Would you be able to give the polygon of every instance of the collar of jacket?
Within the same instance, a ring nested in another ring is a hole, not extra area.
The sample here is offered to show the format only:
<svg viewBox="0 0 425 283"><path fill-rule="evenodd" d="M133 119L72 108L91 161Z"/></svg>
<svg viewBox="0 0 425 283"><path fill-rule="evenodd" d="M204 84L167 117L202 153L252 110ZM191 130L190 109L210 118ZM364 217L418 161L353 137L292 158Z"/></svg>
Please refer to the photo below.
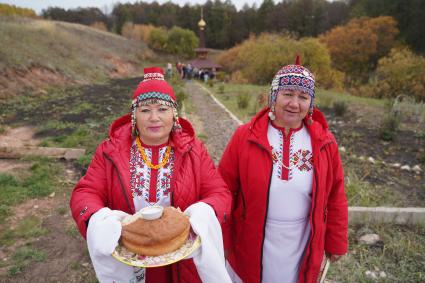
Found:
<svg viewBox="0 0 425 283"><path fill-rule="evenodd" d="M253 117L249 123L249 134L248 139L259 144L267 150L271 150L267 135L269 120L268 114L270 110L270 107L266 107L261 110ZM334 140L333 136L328 130L328 125L324 116L317 108L314 108L312 117L313 121L310 126L306 117L304 120L304 124L307 128L310 134L313 143L318 145L320 149L324 145Z"/></svg>
<svg viewBox="0 0 425 283"><path fill-rule="evenodd" d="M127 114L114 121L111 125L109 132L109 139L116 149L117 149L121 152L128 152L128 158L133 139L131 132L131 114ZM173 131L170 136L170 144L177 153L182 154L190 150L191 144L193 142L195 135L193 128L189 121L179 117L179 122L182 128L181 130L177 131Z"/></svg>

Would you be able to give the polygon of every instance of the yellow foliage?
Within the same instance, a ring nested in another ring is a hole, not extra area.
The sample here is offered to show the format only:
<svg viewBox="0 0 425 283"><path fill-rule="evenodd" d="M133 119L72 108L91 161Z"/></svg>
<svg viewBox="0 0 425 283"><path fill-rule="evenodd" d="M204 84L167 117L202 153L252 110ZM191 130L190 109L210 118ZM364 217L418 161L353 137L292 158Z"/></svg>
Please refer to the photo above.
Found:
<svg viewBox="0 0 425 283"><path fill-rule="evenodd" d="M20 16L36 18L37 16L34 10L26 8L21 8L14 5L2 4L0 4L0 15L13 16Z"/></svg>
<svg viewBox="0 0 425 283"><path fill-rule="evenodd" d="M123 27L122 30L122 35L127 38L136 40L140 40L146 43L148 43L150 35L152 31L155 27L152 25L150 25L134 24L130 22L126 22Z"/></svg>
<svg viewBox="0 0 425 283"><path fill-rule="evenodd" d="M103 31L108 31L108 30L104 22L97 21L90 25L90 27Z"/></svg>
<svg viewBox="0 0 425 283"><path fill-rule="evenodd" d="M372 86L376 97L395 97L399 95L404 95L417 98L425 102L425 58L413 53L407 48L395 49L395 48L390 51L389 55L379 60L378 67L376 73L376 81Z"/></svg>
<svg viewBox="0 0 425 283"><path fill-rule="evenodd" d="M339 70L345 72L349 83L355 83L359 81L367 81L370 70L375 68L379 58L386 55L395 44L395 39L398 33L397 22L391 17L385 16L374 18L365 18L354 19L345 25L336 27L318 38L326 45L330 52L334 67Z"/></svg>
<svg viewBox="0 0 425 283"><path fill-rule="evenodd" d="M331 68L331 61L329 53L325 45L321 43L315 38L305 38L298 40L286 35L268 34L261 34L259 37L252 36L247 40L220 55L219 62L228 71L233 72L235 77L239 80L242 78L251 83L266 84L270 83L274 75L282 66L294 63L296 54L300 54L302 60L302 64L310 69L316 76L317 84L323 87L342 87L343 78L343 74Z"/></svg>

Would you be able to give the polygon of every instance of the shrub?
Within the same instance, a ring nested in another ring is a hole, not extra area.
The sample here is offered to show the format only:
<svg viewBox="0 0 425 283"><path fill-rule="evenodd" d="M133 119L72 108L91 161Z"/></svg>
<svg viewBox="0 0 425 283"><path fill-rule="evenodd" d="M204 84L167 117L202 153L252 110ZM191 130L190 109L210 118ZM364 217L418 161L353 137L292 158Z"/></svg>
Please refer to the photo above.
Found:
<svg viewBox="0 0 425 283"><path fill-rule="evenodd" d="M176 99L178 102L178 111L180 115L181 109L185 99L187 99L187 96L185 92L181 90L178 90L176 93Z"/></svg>
<svg viewBox="0 0 425 283"><path fill-rule="evenodd" d="M14 5L2 4L0 2L0 15L13 16L22 16L27 17L36 18L37 16L34 10L26 8L21 8Z"/></svg>
<svg viewBox="0 0 425 283"><path fill-rule="evenodd" d="M218 92L221 94L224 94L225 90L225 86L224 83L221 83L218 88Z"/></svg>
<svg viewBox="0 0 425 283"><path fill-rule="evenodd" d="M167 31L163 28L153 28L149 36L148 42L148 46L153 49L159 51L163 51L165 50L168 39L168 35Z"/></svg>
<svg viewBox="0 0 425 283"><path fill-rule="evenodd" d="M152 31L155 27L152 25L148 25L134 24L130 22L126 22L123 27L121 32L123 36L127 38L136 40L140 40L146 43L148 43L149 42L149 38Z"/></svg>
<svg viewBox="0 0 425 283"><path fill-rule="evenodd" d="M104 22L98 21L94 22L94 23L90 25L90 27L103 31L108 31L107 27Z"/></svg>
<svg viewBox="0 0 425 283"><path fill-rule="evenodd" d="M168 31L168 37L166 46L165 51L171 54L175 54L177 55L189 57L194 55L194 50L198 45L199 42L197 37L193 31L174 26L171 30Z"/></svg>
<svg viewBox="0 0 425 283"><path fill-rule="evenodd" d="M376 80L371 85L377 97L387 97L394 98L399 95L404 95L413 97L417 99L425 101L425 58L414 54L407 48L402 48L400 49L392 49L389 55L379 60L378 67L376 73Z"/></svg>
<svg viewBox="0 0 425 283"><path fill-rule="evenodd" d="M331 61L329 53L325 45L313 38L305 38L298 40L286 35L268 34L261 34L259 37L252 36L241 44L236 46L221 54L218 59L219 63L223 65L226 70L232 72L231 82L240 83L248 82L258 84L269 84L277 71L284 65L293 64L295 59L296 54L295 49L301 56L302 64L308 67L315 74L318 85L325 87L342 87L343 74L331 68Z"/></svg>
<svg viewBox="0 0 425 283"><path fill-rule="evenodd" d="M250 97L248 93L241 93L237 98L237 104L239 109L246 109L248 107L250 99Z"/></svg>
<svg viewBox="0 0 425 283"><path fill-rule="evenodd" d="M385 141L393 141L395 138L397 134L399 128L400 122L400 113L398 107L397 109L398 103L398 98L396 98L393 103L389 103L387 106L387 110L383 120L381 124L380 131L379 131L381 139Z"/></svg>
<svg viewBox="0 0 425 283"><path fill-rule="evenodd" d="M194 49L198 44L198 39L193 31L174 26L171 30L167 30L164 28L153 28L150 32L148 42L148 46L155 50L177 55L187 57L194 56Z"/></svg>
<svg viewBox="0 0 425 283"><path fill-rule="evenodd" d="M346 102L344 101L335 101L333 104L333 109L336 116L340 116L340 117L344 116L344 115L347 111L348 107Z"/></svg>

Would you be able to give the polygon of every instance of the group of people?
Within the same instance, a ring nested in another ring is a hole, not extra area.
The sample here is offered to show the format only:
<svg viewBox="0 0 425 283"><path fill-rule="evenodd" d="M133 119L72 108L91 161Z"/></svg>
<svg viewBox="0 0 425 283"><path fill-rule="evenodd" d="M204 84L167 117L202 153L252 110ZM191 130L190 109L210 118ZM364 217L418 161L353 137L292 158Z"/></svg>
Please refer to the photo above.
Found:
<svg viewBox="0 0 425 283"><path fill-rule="evenodd" d="M161 68L146 68L143 80L136 88L129 113L113 122L107 139L98 146L87 172L77 184L72 194L70 203L72 214L83 237L87 239L90 254L98 279L104 282L317 282L324 260L336 261L348 251L348 210L344 187L343 170L336 141L329 129L324 116L315 106L315 76L297 60L296 64L284 66L276 73L271 84L268 105L235 131L224 152L217 169L204 145L197 138L189 121L178 116L176 99L172 87L166 82ZM110 257L118 243L121 231L120 220L126 215L152 205L179 207L188 214L194 232L200 231L199 222L208 229L207 235L201 234L201 251L189 258L167 266L146 269L140 277L140 268L132 268ZM210 241L215 243L216 257L211 256Z"/></svg>
<svg viewBox="0 0 425 283"><path fill-rule="evenodd" d="M189 79L193 78L194 74L194 70L193 66L189 63L190 64L180 63L182 62L177 62L176 65L176 69L181 79Z"/></svg>
<svg viewBox="0 0 425 283"><path fill-rule="evenodd" d="M204 69L199 69L195 67L194 67L189 63L190 64L185 64L177 61L176 65L176 69L178 74L181 79L199 79L205 82L206 82L210 79L214 79L216 71L215 68L210 69L212 70ZM167 65L167 74L172 72L170 67L171 65L169 62Z"/></svg>

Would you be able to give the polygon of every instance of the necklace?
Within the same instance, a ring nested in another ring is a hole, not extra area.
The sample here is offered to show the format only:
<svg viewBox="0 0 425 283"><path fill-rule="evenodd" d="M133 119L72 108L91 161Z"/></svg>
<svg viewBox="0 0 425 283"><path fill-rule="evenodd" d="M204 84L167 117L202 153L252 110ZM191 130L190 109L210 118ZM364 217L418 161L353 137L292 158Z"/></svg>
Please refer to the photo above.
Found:
<svg viewBox="0 0 425 283"><path fill-rule="evenodd" d="M148 158L142 145L139 137L137 137L136 140L136 144L143 160L146 165L150 168L152 169L156 169L156 170L163 167L163 166L167 164L170 156L171 150L171 146L167 146L167 148L164 156L162 162L157 165L153 165L151 161Z"/></svg>
<svg viewBox="0 0 425 283"><path fill-rule="evenodd" d="M295 162L293 162L292 158L290 158L289 163L290 163L289 166L284 165L280 158L280 154L277 153L272 150L272 157L273 161L277 162L279 165L287 169L288 170L293 170L291 169L295 167Z"/></svg>

